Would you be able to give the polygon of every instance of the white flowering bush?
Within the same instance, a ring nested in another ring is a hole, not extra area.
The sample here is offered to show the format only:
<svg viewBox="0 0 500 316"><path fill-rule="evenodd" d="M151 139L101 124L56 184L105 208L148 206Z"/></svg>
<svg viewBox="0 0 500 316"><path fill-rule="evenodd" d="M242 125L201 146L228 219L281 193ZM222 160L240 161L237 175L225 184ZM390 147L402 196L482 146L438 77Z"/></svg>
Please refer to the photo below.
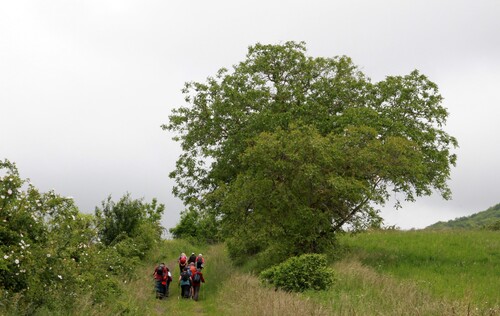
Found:
<svg viewBox="0 0 500 316"><path fill-rule="evenodd" d="M45 313L55 312L69 315L76 298L82 294L92 298L95 303L99 303L120 292L119 285L123 280L132 276L133 269L144 256L150 247L145 245L161 235L159 222L163 205L147 204L141 211L145 219L135 228L134 235L115 242L111 245L102 243L99 238L104 235L99 229L99 219L92 215L80 213L72 198L60 196L53 191L42 193L27 179L21 179L14 163L5 160L0 162L0 241L0 314L12 313L17 314L35 314L41 310Z"/></svg>

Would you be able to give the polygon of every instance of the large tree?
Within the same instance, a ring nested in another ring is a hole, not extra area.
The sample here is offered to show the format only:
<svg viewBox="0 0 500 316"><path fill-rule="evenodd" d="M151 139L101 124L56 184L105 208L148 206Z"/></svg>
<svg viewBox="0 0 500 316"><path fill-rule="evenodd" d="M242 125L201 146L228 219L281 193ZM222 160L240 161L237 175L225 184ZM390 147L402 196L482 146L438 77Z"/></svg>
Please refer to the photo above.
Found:
<svg viewBox="0 0 500 316"><path fill-rule="evenodd" d="M438 192L447 200L451 194L447 182L456 159L451 150L458 145L456 139L442 130L449 112L443 107L437 85L416 70L405 76L392 76L373 84L348 57L316 58L307 56L304 43L288 42L282 45L256 45L249 48L246 60L233 67L232 71L223 69L202 83L188 82L183 91L187 105L175 109L164 129L177 133L174 139L181 143L183 151L171 176L177 182L173 192L191 208L217 220L233 254L241 257L259 252L281 250L284 255L320 251L328 245L338 231L347 226L356 227L380 220L376 206L383 205L394 191L397 205L401 199L414 202L415 197Z"/></svg>

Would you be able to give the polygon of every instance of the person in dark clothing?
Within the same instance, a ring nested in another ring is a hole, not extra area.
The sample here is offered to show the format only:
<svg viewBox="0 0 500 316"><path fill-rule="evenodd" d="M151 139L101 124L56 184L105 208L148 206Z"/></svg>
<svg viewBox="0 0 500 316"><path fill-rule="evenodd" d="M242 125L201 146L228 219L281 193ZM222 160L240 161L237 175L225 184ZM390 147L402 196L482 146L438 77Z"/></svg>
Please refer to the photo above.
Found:
<svg viewBox="0 0 500 316"><path fill-rule="evenodd" d="M187 267L185 267L179 278L179 282L181 289L182 297L185 298L189 298L191 295L191 290L192 280Z"/></svg>
<svg viewBox="0 0 500 316"><path fill-rule="evenodd" d="M205 259L204 259L202 254L201 253L197 256L196 261L196 268L199 270L203 269L205 264Z"/></svg>
<svg viewBox="0 0 500 316"><path fill-rule="evenodd" d="M193 252L189 258L188 261L188 266L190 263L194 263L196 262L196 258L197 258L194 252Z"/></svg>
<svg viewBox="0 0 500 316"><path fill-rule="evenodd" d="M201 270L198 269L192 276L192 281L193 295L193 299L196 301L198 301L199 294L201 285L201 283L205 283L205 281L202 273Z"/></svg>

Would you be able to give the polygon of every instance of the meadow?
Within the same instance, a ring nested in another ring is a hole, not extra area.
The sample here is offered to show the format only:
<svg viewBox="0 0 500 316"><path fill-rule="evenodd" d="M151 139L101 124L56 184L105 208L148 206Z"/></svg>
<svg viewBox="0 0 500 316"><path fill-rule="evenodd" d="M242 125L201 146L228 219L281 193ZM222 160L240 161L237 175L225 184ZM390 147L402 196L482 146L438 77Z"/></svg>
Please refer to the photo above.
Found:
<svg viewBox="0 0 500 316"><path fill-rule="evenodd" d="M212 315L276 315L295 314L318 315L500 315L500 281L500 236L498 232L484 231L374 231L351 236L343 236L340 241L343 252L343 259L332 262L336 275L336 282L330 290L321 292L289 293L262 286L256 276L240 268L232 266L223 245L195 247L182 240L165 241L164 249L151 258L150 264L141 267L137 279L125 287L122 303L107 311L115 314L124 308L132 314L160 314L179 315L189 313ZM204 272L207 282L204 286L200 302L180 299L176 281L172 284L170 297L164 301L155 300L150 276L155 262L166 261L177 275L176 259L181 251L202 251L207 259L207 267ZM98 314L104 314L102 309Z"/></svg>
<svg viewBox="0 0 500 316"><path fill-rule="evenodd" d="M233 267L223 244L211 246L195 245L183 240L167 240L160 244L136 269L133 277L121 281L119 295L98 305L92 303L90 297L79 297L73 315L238 315L500 315L499 289L500 261L499 252L500 240L498 232L475 231L374 231L341 238L342 258L331 263L336 272L335 284L327 291L307 291L303 293L289 293L264 286L259 281L257 276L240 267ZM199 302L180 298L180 292L177 282L178 276L177 259L180 253L202 252L207 261L207 265L203 272L207 282L203 285ZM152 275L155 265L164 261L174 274L169 297L163 300L155 299Z"/></svg>
<svg viewBox="0 0 500 316"><path fill-rule="evenodd" d="M357 258L360 262L380 273L387 274L402 280L411 280L417 283L419 287L438 297L465 302L481 306L500 305L500 233L496 231L451 230L437 231L422 231L388 231L368 232L350 237L346 236L342 241L343 245L350 248L350 255Z"/></svg>

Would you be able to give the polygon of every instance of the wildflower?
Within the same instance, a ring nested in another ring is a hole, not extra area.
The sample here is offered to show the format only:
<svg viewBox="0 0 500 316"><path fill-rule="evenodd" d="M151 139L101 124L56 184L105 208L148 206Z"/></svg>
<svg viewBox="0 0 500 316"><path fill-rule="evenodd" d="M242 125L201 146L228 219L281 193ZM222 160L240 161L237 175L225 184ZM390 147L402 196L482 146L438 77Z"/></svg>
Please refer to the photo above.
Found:
<svg viewBox="0 0 500 316"><path fill-rule="evenodd" d="M49 258L52 256L50 255L52 254L48 253L47 256Z"/></svg>
<svg viewBox="0 0 500 316"><path fill-rule="evenodd" d="M7 192L9 196L10 195L12 194L12 190L10 189L9 188Z"/></svg>
<svg viewBox="0 0 500 316"><path fill-rule="evenodd" d="M5 256L2 258L7 259L10 257L8 255L3 255Z"/></svg>
<svg viewBox="0 0 500 316"><path fill-rule="evenodd" d="M20 260L16 259L14 260L15 264L19 265L19 261Z"/></svg>
<svg viewBox="0 0 500 316"><path fill-rule="evenodd" d="M58 278L62 280L64 278L60 275L58 275Z"/></svg>
<svg viewBox="0 0 500 316"><path fill-rule="evenodd" d="M71 215L72 219L75 220L76 220L75 216L73 215Z"/></svg>
<svg viewBox="0 0 500 316"><path fill-rule="evenodd" d="M0 196L2 199L5 199L5 196L3 195Z"/></svg>

